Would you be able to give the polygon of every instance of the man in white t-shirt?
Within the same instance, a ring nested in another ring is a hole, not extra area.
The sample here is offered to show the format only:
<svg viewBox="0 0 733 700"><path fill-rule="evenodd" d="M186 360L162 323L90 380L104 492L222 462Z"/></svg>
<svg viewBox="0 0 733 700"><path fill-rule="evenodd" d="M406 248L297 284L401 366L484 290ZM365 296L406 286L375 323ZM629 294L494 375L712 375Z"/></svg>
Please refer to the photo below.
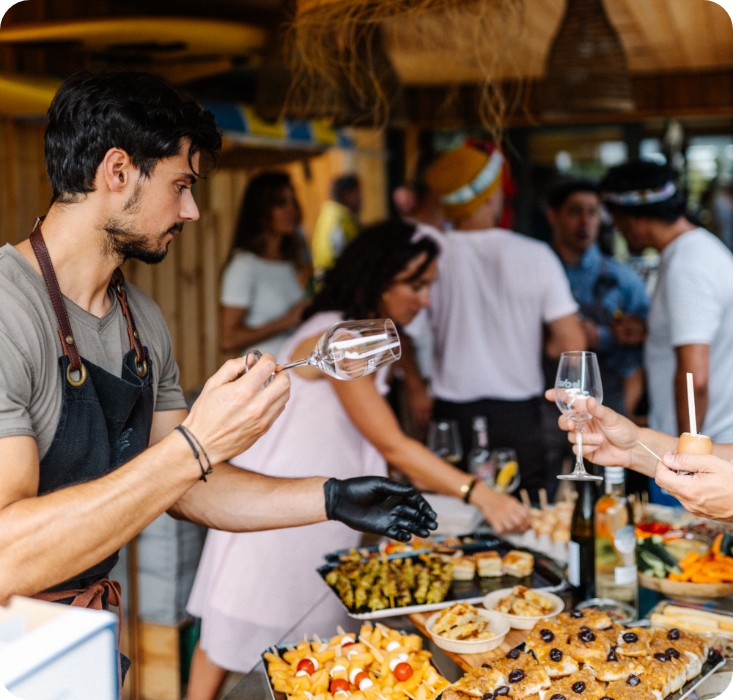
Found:
<svg viewBox="0 0 733 700"><path fill-rule="evenodd" d="M522 482L534 499L545 481L541 427L540 398L545 387L541 364L543 341L555 357L565 350L584 350L585 339L570 288L559 260L548 245L508 230L496 228L503 208L502 180L505 160L498 149L490 153L467 145L441 156L426 175L429 186L440 196L445 217L454 222L439 259L439 275L431 293L430 314L435 343L432 389L436 398L434 418L458 420L464 452L471 448L472 418L479 415L487 417L490 446L516 449Z"/></svg>
<svg viewBox="0 0 733 700"><path fill-rule="evenodd" d="M612 168L601 184L604 198L614 214L614 222L635 250L649 246L661 251L659 276L649 315L645 358L650 398L650 427L673 435L689 430L686 373L693 374L698 429L716 442L733 442L733 255L719 239L707 230L696 226L685 217L686 201L676 184L677 173L670 167L649 162L637 161Z"/></svg>

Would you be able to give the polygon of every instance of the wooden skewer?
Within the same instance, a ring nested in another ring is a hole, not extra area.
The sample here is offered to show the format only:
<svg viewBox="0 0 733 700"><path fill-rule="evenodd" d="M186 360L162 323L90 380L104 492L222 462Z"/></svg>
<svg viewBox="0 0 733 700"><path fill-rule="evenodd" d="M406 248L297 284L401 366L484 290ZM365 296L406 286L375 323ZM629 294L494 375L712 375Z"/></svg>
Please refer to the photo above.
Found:
<svg viewBox="0 0 733 700"><path fill-rule="evenodd" d="M697 435L696 411L695 403L693 379L693 374L689 372L686 375L687 385L688 405L690 429L690 433L693 435Z"/></svg>
<svg viewBox="0 0 733 700"><path fill-rule="evenodd" d="M523 504L529 509L531 509L531 501L530 501L528 493L526 489L522 488L520 491L520 496Z"/></svg>
<svg viewBox="0 0 733 700"><path fill-rule="evenodd" d="M543 488L539 488L539 494L540 506L543 511L548 508L548 504L547 491Z"/></svg>
<svg viewBox="0 0 733 700"><path fill-rule="evenodd" d="M662 460L656 453L643 443L637 439L637 443L640 445L659 461L661 462Z"/></svg>

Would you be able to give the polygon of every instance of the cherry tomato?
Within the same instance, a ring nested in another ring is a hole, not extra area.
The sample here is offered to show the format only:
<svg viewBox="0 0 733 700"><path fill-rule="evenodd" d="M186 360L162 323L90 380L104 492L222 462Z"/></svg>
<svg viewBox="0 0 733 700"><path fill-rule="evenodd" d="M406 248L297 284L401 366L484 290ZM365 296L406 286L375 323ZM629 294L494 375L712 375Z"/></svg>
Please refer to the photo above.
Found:
<svg viewBox="0 0 733 700"><path fill-rule="evenodd" d="M395 544L393 543L388 543L385 548L385 550L384 550L386 554L390 554L394 552L397 548Z"/></svg>
<svg viewBox="0 0 733 700"><path fill-rule="evenodd" d="M347 680L343 679L332 679L330 686L330 690L331 694L335 694L340 691L349 691L349 684Z"/></svg>
<svg viewBox="0 0 733 700"><path fill-rule="evenodd" d="M305 671L308 675L312 675L316 670L312 660L308 659L309 658L304 658L298 663L297 667L297 671Z"/></svg>
<svg viewBox="0 0 733 700"><path fill-rule="evenodd" d="M348 646L354 645L354 642L349 640L348 640L341 644L341 647L342 649Z"/></svg>
<svg viewBox="0 0 733 700"><path fill-rule="evenodd" d="M355 676L354 680L353 685L359 688L360 684L362 680L369 679L369 675L367 672L363 671L361 672Z"/></svg>
<svg viewBox="0 0 733 700"><path fill-rule="evenodd" d="M401 662L395 666L393 673L397 680L402 682L408 680L413 674L413 670L409 663Z"/></svg>

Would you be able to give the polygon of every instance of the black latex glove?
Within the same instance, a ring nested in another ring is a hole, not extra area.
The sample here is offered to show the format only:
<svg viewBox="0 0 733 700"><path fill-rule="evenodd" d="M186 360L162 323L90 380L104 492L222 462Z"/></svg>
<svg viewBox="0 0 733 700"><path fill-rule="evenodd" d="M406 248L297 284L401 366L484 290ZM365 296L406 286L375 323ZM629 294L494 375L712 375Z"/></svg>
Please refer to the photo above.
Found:
<svg viewBox="0 0 733 700"><path fill-rule="evenodd" d="M404 542L408 542L413 534L423 537L429 537L429 531L437 528L436 514L425 499L411 486L394 482L384 477L360 477L343 480L331 478L324 484L325 504L328 519L342 522L355 530L383 535Z"/></svg>

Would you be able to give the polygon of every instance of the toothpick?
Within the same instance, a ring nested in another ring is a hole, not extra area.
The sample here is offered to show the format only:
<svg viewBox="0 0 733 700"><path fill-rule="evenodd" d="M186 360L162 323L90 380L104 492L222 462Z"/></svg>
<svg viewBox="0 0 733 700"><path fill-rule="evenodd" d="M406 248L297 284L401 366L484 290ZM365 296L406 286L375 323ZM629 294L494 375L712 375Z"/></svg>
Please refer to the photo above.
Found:
<svg viewBox="0 0 733 700"><path fill-rule="evenodd" d="M687 384L688 404L690 428L690 433L693 435L697 435L696 413L694 392L693 379L693 374L689 372L686 374Z"/></svg>
<svg viewBox="0 0 733 700"><path fill-rule="evenodd" d="M547 491L543 488L539 488L539 494L540 506L543 511L547 509L548 505Z"/></svg>
<svg viewBox="0 0 733 700"><path fill-rule="evenodd" d="M640 445L659 461L661 462L662 460L657 454L643 443L637 439L637 443Z"/></svg>

